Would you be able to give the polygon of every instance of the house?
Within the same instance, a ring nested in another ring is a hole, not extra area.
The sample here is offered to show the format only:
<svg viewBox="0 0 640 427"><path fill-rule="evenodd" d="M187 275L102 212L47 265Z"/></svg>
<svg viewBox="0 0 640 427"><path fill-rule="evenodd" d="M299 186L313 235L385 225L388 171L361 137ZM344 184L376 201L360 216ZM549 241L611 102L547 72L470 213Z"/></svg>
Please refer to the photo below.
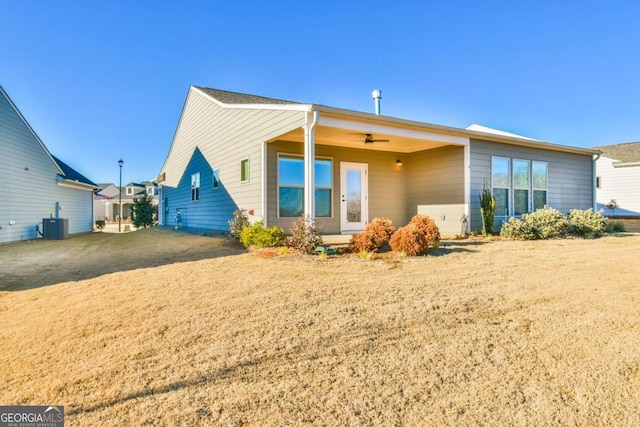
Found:
<svg viewBox="0 0 640 427"><path fill-rule="evenodd" d="M592 148L602 151L602 155L596 162L596 187L597 209L602 210L607 216L640 216L640 142L633 142L596 147ZM615 200L615 208L609 204Z"/></svg>
<svg viewBox="0 0 640 427"><path fill-rule="evenodd" d="M42 230L43 218L68 218L68 233L90 232L93 228L93 191L98 188L93 182L50 153L4 90L0 87L0 169L0 243L38 238L37 225Z"/></svg>
<svg viewBox="0 0 640 427"><path fill-rule="evenodd" d="M287 231L300 214L317 218L325 234L348 234L360 232L374 217L389 218L397 227L406 224L417 212L433 218L443 234L454 235L464 231L482 229L478 196L485 185L490 186L497 200L496 226L509 218L547 206L567 212L571 209L586 209L594 206L594 158L596 150L553 144L479 127L463 129L314 104L301 103L196 86L190 86L170 149L156 181L160 184L160 222L165 225L208 230L228 230L228 222L236 208L246 210L251 221L262 220L268 226L279 226Z"/></svg>
<svg viewBox="0 0 640 427"><path fill-rule="evenodd" d="M139 183L132 182L121 188L118 187L111 183L106 183L98 184L99 190L94 197L94 220L106 219L115 223L120 212L119 207L120 200L122 203L122 219L126 220L130 217L131 207L135 198L145 194L152 197L152 204L157 206L158 202L158 185L151 181L143 181Z"/></svg>

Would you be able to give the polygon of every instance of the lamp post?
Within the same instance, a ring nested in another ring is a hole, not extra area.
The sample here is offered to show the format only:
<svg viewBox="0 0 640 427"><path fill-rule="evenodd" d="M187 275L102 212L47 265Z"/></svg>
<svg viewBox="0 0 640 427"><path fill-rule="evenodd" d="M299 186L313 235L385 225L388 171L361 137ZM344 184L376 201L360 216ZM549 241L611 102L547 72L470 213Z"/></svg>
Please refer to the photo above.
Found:
<svg viewBox="0 0 640 427"><path fill-rule="evenodd" d="M118 162L120 170L119 192L119 211L118 222L118 226L119 234L121 231L122 209L122 167L124 162L121 158Z"/></svg>

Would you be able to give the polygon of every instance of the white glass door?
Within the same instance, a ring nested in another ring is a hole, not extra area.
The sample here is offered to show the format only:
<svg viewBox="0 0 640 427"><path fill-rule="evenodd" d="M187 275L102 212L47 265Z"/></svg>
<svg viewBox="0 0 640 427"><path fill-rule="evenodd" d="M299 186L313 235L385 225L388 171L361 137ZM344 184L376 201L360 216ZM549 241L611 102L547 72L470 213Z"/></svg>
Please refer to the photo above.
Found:
<svg viewBox="0 0 640 427"><path fill-rule="evenodd" d="M355 163L341 162L341 181L340 185L341 191L341 234L350 234L359 232L363 230L368 221L368 183L367 164L359 163Z"/></svg>

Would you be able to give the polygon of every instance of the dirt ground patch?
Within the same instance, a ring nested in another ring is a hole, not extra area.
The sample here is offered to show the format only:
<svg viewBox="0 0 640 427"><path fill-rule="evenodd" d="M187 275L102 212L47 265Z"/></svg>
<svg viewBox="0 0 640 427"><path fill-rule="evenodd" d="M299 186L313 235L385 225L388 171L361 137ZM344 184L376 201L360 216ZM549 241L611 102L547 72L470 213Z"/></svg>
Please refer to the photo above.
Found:
<svg viewBox="0 0 640 427"><path fill-rule="evenodd" d="M0 273L0 290L21 290L64 282L94 278L105 274L163 265L170 263L196 260L235 255L245 251L240 246L232 244L226 239L182 233L153 228L136 232L118 234L108 233L91 233L74 235L69 240L33 240L4 245L0 245L0 259L2 266Z"/></svg>
<svg viewBox="0 0 640 427"><path fill-rule="evenodd" d="M46 258L64 270L77 255L105 254L101 241L121 249L122 241L97 240L72 256L63 256L64 245L50 251L48 242L0 246L1 265L37 266L31 270L38 279L21 281L16 274L0 273L0 283L10 278L14 292L0 290L0 402L6 405L64 404L70 425L568 425L640 425L640 298L638 254L640 235L623 233L594 240L561 240L536 242L492 241L447 241L440 256L369 261L354 257L305 257L244 252L220 239L143 229L129 255L144 254L145 262L132 261L124 271L89 274L80 266L68 281L44 280L48 270ZM175 259L180 252L194 260Z"/></svg>

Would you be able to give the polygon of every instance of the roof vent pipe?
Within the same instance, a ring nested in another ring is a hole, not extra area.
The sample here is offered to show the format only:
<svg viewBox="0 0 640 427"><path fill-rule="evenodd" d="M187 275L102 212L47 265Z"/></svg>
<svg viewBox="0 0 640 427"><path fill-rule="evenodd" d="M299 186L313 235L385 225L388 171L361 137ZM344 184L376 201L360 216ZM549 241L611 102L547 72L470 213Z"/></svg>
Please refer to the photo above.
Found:
<svg viewBox="0 0 640 427"><path fill-rule="evenodd" d="M380 115L380 104L381 94L381 90L377 89L372 91L372 95L375 105L375 113L376 115Z"/></svg>

